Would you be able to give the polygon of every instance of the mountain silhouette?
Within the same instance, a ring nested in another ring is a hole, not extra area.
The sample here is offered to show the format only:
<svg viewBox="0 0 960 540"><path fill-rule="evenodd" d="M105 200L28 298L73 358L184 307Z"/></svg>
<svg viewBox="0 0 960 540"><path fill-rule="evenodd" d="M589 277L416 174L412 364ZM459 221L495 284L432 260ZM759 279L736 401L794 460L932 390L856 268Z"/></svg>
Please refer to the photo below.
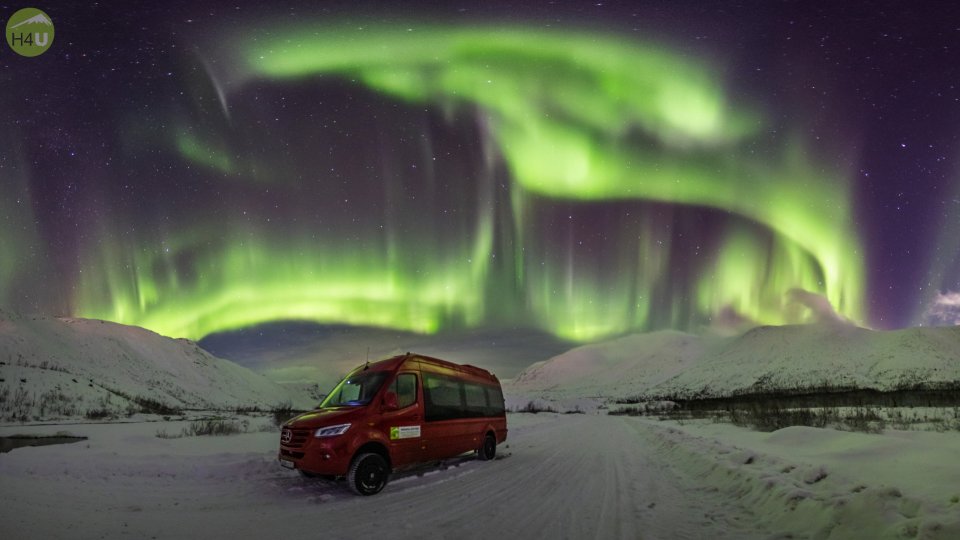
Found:
<svg viewBox="0 0 960 540"><path fill-rule="evenodd" d="M34 23L48 25L52 26L52 22L44 13L40 13L36 15L25 20L10 27L10 29L13 29L23 25Z"/></svg>

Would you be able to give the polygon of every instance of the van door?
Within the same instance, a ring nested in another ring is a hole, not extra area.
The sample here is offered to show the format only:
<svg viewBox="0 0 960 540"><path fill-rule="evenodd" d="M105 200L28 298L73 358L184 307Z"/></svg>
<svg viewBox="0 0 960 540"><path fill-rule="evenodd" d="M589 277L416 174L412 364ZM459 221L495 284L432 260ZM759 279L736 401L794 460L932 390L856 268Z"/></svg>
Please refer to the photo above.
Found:
<svg viewBox="0 0 960 540"><path fill-rule="evenodd" d="M462 382L451 373L442 374L422 369L425 419L423 435L424 439L424 460L442 459L456 455L472 449L471 428L472 421L464 416L463 393Z"/></svg>
<svg viewBox="0 0 960 540"><path fill-rule="evenodd" d="M417 462L421 460L421 446L423 418L419 396L419 386L417 374L412 372L399 372L387 390L397 394L399 409L394 411L384 411L381 418L383 432L387 434L389 442L392 465L398 467Z"/></svg>

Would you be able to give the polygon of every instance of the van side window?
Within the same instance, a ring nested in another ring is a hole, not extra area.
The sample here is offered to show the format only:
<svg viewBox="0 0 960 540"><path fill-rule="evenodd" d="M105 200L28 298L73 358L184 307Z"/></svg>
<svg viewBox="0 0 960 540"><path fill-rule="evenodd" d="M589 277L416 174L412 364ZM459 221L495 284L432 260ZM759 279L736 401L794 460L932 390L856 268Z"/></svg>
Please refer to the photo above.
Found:
<svg viewBox="0 0 960 540"><path fill-rule="evenodd" d="M429 421L496 416L504 414L503 398L501 390L497 386L481 384L423 371L425 420Z"/></svg>
<svg viewBox="0 0 960 540"><path fill-rule="evenodd" d="M486 393L488 402L487 415L492 416L496 416L503 415L505 412L504 400L501 389L495 386L485 386L484 388Z"/></svg>
<svg viewBox="0 0 960 540"><path fill-rule="evenodd" d="M417 378L415 374L407 373L402 373L398 375L393 384L391 390L395 392L398 397L398 404L399 408L404 408L417 402Z"/></svg>
<svg viewBox="0 0 960 540"><path fill-rule="evenodd" d="M425 420L429 421L462 418L460 411L462 406L460 382L455 379L427 372L424 372Z"/></svg>
<svg viewBox="0 0 960 540"><path fill-rule="evenodd" d="M481 417L486 416L486 412L488 407L487 397L484 386L470 383L464 384L466 403L466 408L465 415L469 417Z"/></svg>

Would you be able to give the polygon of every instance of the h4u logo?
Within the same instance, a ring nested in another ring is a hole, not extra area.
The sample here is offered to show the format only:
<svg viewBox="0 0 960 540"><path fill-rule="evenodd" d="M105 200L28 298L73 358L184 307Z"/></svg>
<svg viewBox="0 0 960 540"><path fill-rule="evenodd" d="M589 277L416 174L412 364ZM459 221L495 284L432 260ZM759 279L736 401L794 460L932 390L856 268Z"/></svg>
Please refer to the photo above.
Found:
<svg viewBox="0 0 960 540"><path fill-rule="evenodd" d="M19 10L11 16L7 23L6 30L6 36L7 42L11 49L23 56L30 57L38 56L50 48L54 37L54 26L49 16L41 10L34 8L25 8Z"/></svg>

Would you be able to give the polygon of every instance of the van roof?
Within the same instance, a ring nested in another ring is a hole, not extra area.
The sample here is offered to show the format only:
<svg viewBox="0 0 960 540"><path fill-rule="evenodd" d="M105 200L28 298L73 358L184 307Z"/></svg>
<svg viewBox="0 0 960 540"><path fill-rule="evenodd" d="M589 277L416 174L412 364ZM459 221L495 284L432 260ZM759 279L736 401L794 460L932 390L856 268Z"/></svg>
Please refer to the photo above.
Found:
<svg viewBox="0 0 960 540"><path fill-rule="evenodd" d="M407 353L395 356L368 364L370 369L385 370L392 370L397 368L404 362L409 359L417 359L435 365L479 376L496 380L496 376L487 370L468 364L460 364L437 358L415 353L407 352Z"/></svg>

